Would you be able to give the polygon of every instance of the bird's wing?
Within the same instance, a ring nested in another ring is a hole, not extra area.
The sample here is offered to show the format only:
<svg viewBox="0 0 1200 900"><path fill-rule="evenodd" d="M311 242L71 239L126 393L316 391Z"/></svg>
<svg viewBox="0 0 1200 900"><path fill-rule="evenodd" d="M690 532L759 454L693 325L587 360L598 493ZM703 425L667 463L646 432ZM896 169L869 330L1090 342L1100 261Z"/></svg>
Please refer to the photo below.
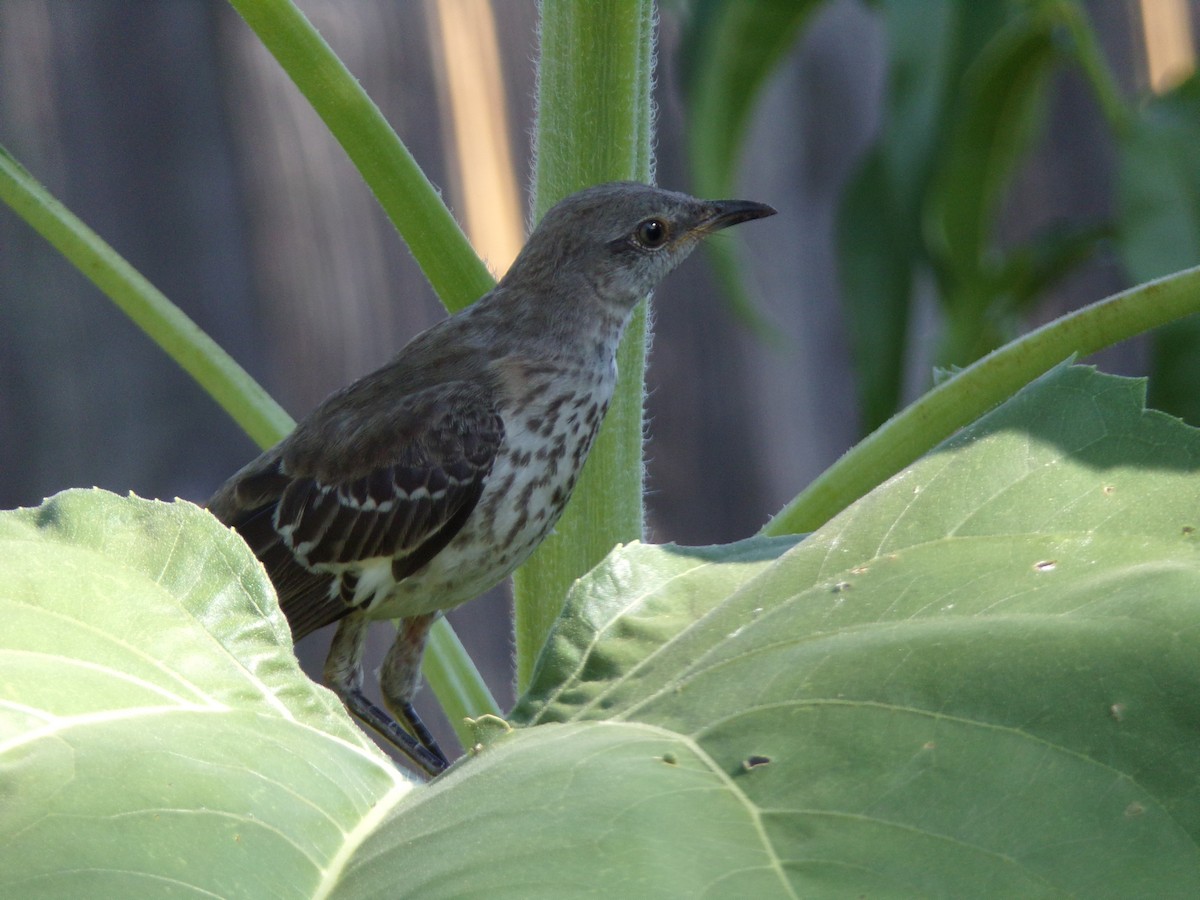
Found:
<svg viewBox="0 0 1200 900"><path fill-rule="evenodd" d="M486 396L468 384L449 383L397 399L390 407L377 407L369 417L356 416L352 406L334 404L303 423L288 440L234 476L208 504L218 518L237 529L266 567L296 639L344 616L353 608L329 590L334 574L358 562L378 558L393 558L392 575L399 581L423 567L458 533L480 498L505 434L502 418Z"/></svg>

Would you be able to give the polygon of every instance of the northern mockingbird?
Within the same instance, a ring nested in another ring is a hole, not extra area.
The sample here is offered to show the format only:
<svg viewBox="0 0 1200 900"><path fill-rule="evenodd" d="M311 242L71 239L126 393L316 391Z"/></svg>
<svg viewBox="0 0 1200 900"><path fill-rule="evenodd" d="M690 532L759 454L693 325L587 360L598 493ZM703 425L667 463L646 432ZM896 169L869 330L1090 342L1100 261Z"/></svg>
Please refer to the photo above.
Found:
<svg viewBox="0 0 1200 900"><path fill-rule="evenodd" d="M548 534L563 511L609 404L617 375L615 357L622 334L636 305L712 231L775 213L770 206L746 201L706 201L636 183L620 182L587 188L561 201L546 214L505 276L475 304L415 337L387 365L328 397L281 442L232 476L208 502L213 515L237 530L264 564L296 640L330 623L339 623L325 667L325 679L349 709L432 775L449 763L412 708L428 629L441 612L472 599L510 575ZM369 621L399 619L397 637L379 672L388 715L362 693L362 651Z"/></svg>

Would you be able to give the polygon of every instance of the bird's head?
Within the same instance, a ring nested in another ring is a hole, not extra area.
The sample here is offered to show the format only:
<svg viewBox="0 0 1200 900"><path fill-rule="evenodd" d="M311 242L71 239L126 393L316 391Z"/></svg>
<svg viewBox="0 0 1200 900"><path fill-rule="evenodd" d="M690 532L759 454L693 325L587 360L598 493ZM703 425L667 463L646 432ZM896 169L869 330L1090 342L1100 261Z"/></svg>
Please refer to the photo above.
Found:
<svg viewBox="0 0 1200 900"><path fill-rule="evenodd" d="M766 204L734 200L707 201L633 182L614 182L591 187L565 198L546 213L504 279L504 284L546 287L556 294L591 295L609 307L628 312L644 297L709 234L738 223L773 215L776 211Z"/></svg>

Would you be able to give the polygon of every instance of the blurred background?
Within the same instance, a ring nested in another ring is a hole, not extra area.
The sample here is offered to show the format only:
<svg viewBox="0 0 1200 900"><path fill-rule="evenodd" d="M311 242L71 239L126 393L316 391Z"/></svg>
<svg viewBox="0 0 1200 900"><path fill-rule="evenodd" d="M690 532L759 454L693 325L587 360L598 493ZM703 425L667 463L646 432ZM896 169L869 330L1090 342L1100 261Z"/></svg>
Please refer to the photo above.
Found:
<svg viewBox="0 0 1200 900"><path fill-rule="evenodd" d="M930 385L934 366L963 365L1022 330L1141 281L1200 262L1200 104L1193 74L1197 0L989 2L835 0L783 3L663 0L660 11L657 81L657 182L668 188L771 202L781 213L686 264L657 292L647 385L649 537L697 545L745 538L875 424ZM6 0L0 4L0 144L223 346L297 418L334 389L379 365L444 311L338 145L235 12L214 0ZM86 280L8 209L0 207L0 509L32 504L73 485L200 502L257 450L223 412ZM499 276L526 233L536 81L537 7L532 0L301 0L300 5L380 107ZM1185 322L1167 334L1118 346L1097 360L1109 372L1153 375L1152 400L1196 422L1197 325ZM503 589L450 615L502 704L512 701L507 594ZM300 656L318 672L327 634L303 641Z"/></svg>

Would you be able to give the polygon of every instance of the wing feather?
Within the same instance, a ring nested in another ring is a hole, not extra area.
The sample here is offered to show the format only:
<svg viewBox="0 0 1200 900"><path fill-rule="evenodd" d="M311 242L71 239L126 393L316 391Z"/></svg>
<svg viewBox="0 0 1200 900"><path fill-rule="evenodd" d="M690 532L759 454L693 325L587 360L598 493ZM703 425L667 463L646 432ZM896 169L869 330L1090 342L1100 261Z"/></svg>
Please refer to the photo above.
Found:
<svg viewBox="0 0 1200 900"><path fill-rule="evenodd" d="M211 512L240 533L267 568L296 639L346 615L351 609L339 588L339 578L366 560L391 557L393 577L398 580L416 573L460 531L481 496L505 434L502 420L491 402L472 384L452 383L410 395L388 417L358 425L349 439L342 433L335 440L321 437L321 409L291 436L230 479L209 502Z"/></svg>

